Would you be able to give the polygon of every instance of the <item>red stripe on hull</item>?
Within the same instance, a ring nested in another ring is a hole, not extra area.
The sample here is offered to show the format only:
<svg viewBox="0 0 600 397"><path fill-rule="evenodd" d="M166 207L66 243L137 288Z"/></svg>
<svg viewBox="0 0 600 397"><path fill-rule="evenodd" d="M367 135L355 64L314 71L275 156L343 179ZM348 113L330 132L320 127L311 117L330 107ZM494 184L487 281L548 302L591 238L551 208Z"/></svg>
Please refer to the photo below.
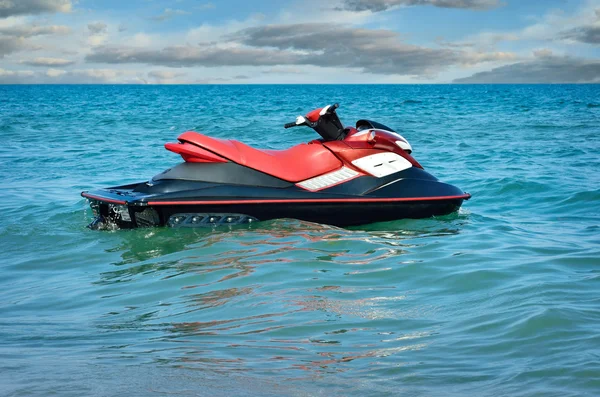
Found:
<svg viewBox="0 0 600 397"><path fill-rule="evenodd" d="M356 202L363 202L367 203L374 202L396 202L419 201L433 201L459 199L465 200L471 198L470 193L458 196L419 197L411 198L366 198L334 199L294 199L290 200L272 199L246 200L238 200L210 201L206 200L200 201L149 201L147 205L221 205L244 204L265 204L288 203L333 203Z"/></svg>

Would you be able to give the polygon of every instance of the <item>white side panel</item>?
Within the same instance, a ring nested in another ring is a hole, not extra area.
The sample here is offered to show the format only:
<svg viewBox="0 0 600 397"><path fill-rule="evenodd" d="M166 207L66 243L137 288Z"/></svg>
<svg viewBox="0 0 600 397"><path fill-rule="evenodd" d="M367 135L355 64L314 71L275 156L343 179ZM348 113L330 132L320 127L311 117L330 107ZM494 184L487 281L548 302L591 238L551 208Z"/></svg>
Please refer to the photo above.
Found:
<svg viewBox="0 0 600 397"><path fill-rule="evenodd" d="M412 167L411 163L403 157L391 152L380 153L363 157L352 162L353 165L362 170L376 177L383 177Z"/></svg>
<svg viewBox="0 0 600 397"><path fill-rule="evenodd" d="M315 191L323 189L346 181L354 178L360 174L352 169L346 167L342 167L341 169L334 171L330 173L313 178L295 184L307 190Z"/></svg>

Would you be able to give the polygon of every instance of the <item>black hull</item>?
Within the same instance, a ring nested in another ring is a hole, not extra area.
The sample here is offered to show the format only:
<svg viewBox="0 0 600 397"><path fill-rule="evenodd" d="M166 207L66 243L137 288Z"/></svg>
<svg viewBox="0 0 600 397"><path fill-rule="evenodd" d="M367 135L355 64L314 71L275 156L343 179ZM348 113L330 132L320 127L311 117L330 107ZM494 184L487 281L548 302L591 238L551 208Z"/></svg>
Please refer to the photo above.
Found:
<svg viewBox="0 0 600 397"><path fill-rule="evenodd" d="M198 173L195 166L186 165L173 168L147 182L81 193L89 199L98 219L91 225L101 228L109 224L121 228L129 228L153 226L212 226L224 223L233 224L284 218L289 218L344 227L409 218L424 218L445 215L455 212L471 196L454 186L440 182L434 177L422 170L414 167L383 178L363 176L321 191L312 192L281 180L245 170L236 173L235 183L225 183L230 171L240 171L230 165L225 167L214 166L201 168L204 172ZM201 175L203 180L190 180L193 175Z"/></svg>
<svg viewBox="0 0 600 397"><path fill-rule="evenodd" d="M418 219L445 215L458 211L464 199L450 199L446 200L405 202L345 203L287 203L263 205L259 204L237 205L181 205L154 207L164 220L168 220L173 215L182 213L237 214L245 214L262 221L283 218L289 218L342 227L355 226L379 222L391 221L406 218Z"/></svg>

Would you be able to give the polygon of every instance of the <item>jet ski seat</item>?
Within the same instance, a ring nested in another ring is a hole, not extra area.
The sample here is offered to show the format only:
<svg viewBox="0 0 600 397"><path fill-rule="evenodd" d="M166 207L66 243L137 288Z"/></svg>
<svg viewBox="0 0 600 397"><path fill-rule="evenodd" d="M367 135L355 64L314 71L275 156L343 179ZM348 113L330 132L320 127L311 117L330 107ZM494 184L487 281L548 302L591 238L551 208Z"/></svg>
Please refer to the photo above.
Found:
<svg viewBox="0 0 600 397"><path fill-rule="evenodd" d="M319 142L314 141L308 144L300 144L285 150L262 150L254 148L238 141L214 138L188 130L177 138L181 144L189 144L199 147L225 159L293 183L302 181L333 171L342 167L342 162L328 149ZM166 147L174 152L173 148Z"/></svg>

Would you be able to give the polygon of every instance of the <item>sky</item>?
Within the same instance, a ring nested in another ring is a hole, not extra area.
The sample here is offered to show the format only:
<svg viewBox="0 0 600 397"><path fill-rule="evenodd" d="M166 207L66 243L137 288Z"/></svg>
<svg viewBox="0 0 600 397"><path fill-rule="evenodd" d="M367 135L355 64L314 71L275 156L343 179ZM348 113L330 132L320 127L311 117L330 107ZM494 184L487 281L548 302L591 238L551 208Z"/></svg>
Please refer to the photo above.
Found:
<svg viewBox="0 0 600 397"><path fill-rule="evenodd" d="M600 83L600 0L198 0L0 0L0 84L126 83L131 84L247 84L332 83L421 84L454 83Z"/></svg>

